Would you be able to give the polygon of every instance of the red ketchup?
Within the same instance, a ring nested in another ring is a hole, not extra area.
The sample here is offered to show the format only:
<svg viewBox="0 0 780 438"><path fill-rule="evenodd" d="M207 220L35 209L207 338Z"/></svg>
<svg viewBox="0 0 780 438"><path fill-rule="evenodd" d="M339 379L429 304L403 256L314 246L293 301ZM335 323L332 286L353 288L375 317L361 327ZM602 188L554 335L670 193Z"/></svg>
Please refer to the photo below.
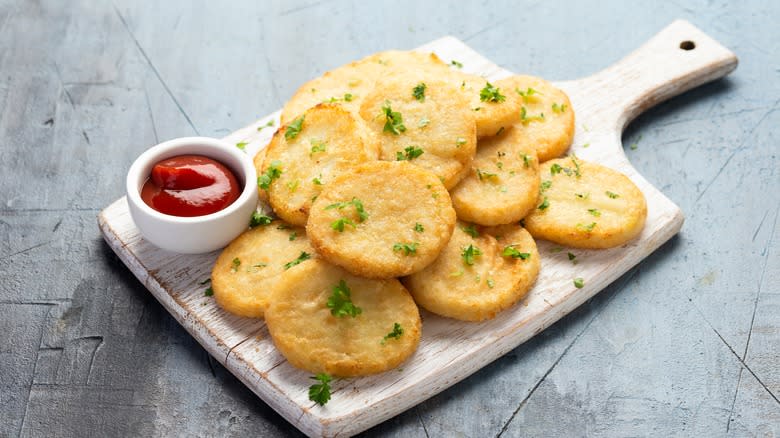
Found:
<svg viewBox="0 0 780 438"><path fill-rule="evenodd" d="M141 191L141 196L144 202L155 210L165 214L182 217L202 216L217 212L231 205L240 195L239 185L235 176L226 166L208 157L197 155L182 155L162 160L153 166L150 177L144 184Z"/></svg>

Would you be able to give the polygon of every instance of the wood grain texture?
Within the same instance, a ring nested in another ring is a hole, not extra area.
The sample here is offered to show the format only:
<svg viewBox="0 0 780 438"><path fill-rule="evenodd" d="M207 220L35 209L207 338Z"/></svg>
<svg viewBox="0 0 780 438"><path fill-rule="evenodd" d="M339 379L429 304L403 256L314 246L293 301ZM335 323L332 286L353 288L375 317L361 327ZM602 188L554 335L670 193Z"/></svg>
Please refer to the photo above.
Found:
<svg viewBox="0 0 780 438"><path fill-rule="evenodd" d="M681 210L632 169L621 149L620 133L627 122L651 105L726 74L736 68L736 57L690 24L679 20L621 62L589 78L560 84L570 95L579 121L573 151L585 159L599 162L629 175L644 193L648 202L648 219L640 237L619 248L597 251L577 251L582 263L575 265L560 255L554 255L548 242L538 242L543 264L539 279L529 296L518 306L485 323L469 324L424 313L423 339L417 352L401 369L375 376L337 381L332 401L325 407L318 407L307 399L308 375L290 366L274 348L262 321L235 317L220 309L197 283L207 278L216 255L184 256L161 251L143 240L133 225L124 198L117 201L100 213L100 226L108 243L171 314L220 362L300 430L312 436L352 435L391 417L454 384L548 327L618 278L679 231L683 221ZM494 80L510 75L453 37L445 37L418 49L437 53L443 60L459 59L466 70ZM268 142L273 129L258 129L279 116L275 113L226 137L230 142L248 141L247 153L254 153ZM698 45L691 52L680 49L680 42L695 39ZM585 279L585 288L577 289L571 281L577 276ZM603 95L607 83L613 92Z"/></svg>

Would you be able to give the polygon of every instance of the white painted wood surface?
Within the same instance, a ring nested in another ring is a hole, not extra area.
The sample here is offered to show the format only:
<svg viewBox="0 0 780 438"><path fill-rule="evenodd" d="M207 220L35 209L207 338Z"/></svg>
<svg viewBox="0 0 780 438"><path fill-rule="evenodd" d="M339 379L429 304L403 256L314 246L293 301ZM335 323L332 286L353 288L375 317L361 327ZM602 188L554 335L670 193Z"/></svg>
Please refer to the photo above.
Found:
<svg viewBox="0 0 780 438"><path fill-rule="evenodd" d="M576 250L578 265L570 263L565 252L553 253L549 242L538 242L543 265L538 281L526 299L494 319L483 323L468 323L442 318L423 311L423 336L418 351L399 369L375 376L335 381L332 400L323 408L308 400L309 373L292 368L274 348L263 321L236 317L220 309L199 283L208 277L217 252L198 256L180 255L160 250L141 238L130 217L125 198L119 199L101 212L98 223L107 242L164 307L220 362L291 423L310 436L346 436L360 432L407 409L459 381L553 324L630 269L680 230L684 219L681 210L635 171L625 157L620 138L622 130L631 119L654 104L729 73L737 66L736 56L687 22L677 20L627 58L594 75L580 80L558 83L569 95L577 116L575 141L571 151L584 159L598 162L627 174L645 194L648 205L648 218L641 236L623 247L597 251ZM512 74L487 60L455 38L445 37L417 49L436 52L445 61L456 59L464 64L464 71L483 75L492 80ZM253 154L265 146L276 128L261 128L270 120L278 121L278 112L225 137L230 142L248 141L247 153ZM585 287L577 290L571 281L578 276L585 279ZM695 45L694 50L682 50L680 44L691 40Z"/></svg>

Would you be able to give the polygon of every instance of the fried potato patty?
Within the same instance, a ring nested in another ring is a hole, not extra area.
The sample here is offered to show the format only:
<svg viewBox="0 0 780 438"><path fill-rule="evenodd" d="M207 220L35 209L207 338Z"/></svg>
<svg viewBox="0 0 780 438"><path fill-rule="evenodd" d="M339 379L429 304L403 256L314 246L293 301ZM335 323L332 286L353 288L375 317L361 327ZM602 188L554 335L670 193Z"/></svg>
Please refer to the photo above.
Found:
<svg viewBox="0 0 780 438"><path fill-rule="evenodd" d="M525 226L534 237L577 248L608 248L622 245L638 235L644 226L647 214L646 200L639 188L625 175L609 168L572 157L547 161L540 165L541 180L539 205L524 220Z"/></svg>
<svg viewBox="0 0 780 438"><path fill-rule="evenodd" d="M447 189L454 186L464 174L464 170L473 159L476 149L475 120L467 101L452 84L413 72L405 75L400 74L382 81L364 100L359 113L380 140L380 159L390 161L405 160L430 171L440 178Z"/></svg>
<svg viewBox="0 0 780 438"><path fill-rule="evenodd" d="M522 76L518 75L496 81L495 85L508 93L519 96L521 101L519 110L514 121L514 127L523 133L528 144L536 148L539 161L543 162L563 155L572 143L575 127L575 115L568 96L562 91L543 79L530 76Z"/></svg>
<svg viewBox="0 0 780 438"><path fill-rule="evenodd" d="M395 279L373 280L354 276L342 269L320 259L306 264L284 276L278 287L272 303L266 312L266 322L274 344L293 366L315 373L323 372L341 377L350 377L379 373L398 366L416 350L421 336L421 321L417 307L406 289Z"/></svg>
<svg viewBox="0 0 780 438"><path fill-rule="evenodd" d="M433 53L425 53L410 51L398 51L394 50L377 53L334 69L302 85L285 105L281 115L282 124L287 124L311 107L324 102L340 104L350 111L357 113L364 98L374 87L376 81L387 76L406 71L432 71L446 74L449 70L448 66Z"/></svg>
<svg viewBox="0 0 780 438"><path fill-rule="evenodd" d="M266 225L261 225L246 231L233 240L222 252L217 259L211 273L211 285L216 302L224 309L237 315L248 317L261 318L267 308L276 285L281 277L288 269L309 259L317 257L307 237L303 228L293 227L278 220Z"/></svg>
<svg viewBox="0 0 780 438"><path fill-rule="evenodd" d="M448 245L434 263L423 270L402 279L418 305L436 314L466 321L479 321L494 318L499 312L512 306L524 297L535 282L540 268L540 259L534 240L526 230L516 224L482 229L459 221L459 229L455 230Z"/></svg>
<svg viewBox="0 0 780 438"><path fill-rule="evenodd" d="M321 104L309 109L299 118L277 131L268 146L261 174L278 171L278 175L271 176L268 191L270 203L277 215L292 224L304 226L306 222L313 201L328 182L358 164L378 159L379 152L377 139L368 129L362 120L339 106L330 104Z"/></svg>
<svg viewBox="0 0 780 438"><path fill-rule="evenodd" d="M535 149L522 140L520 131L511 127L500 135L479 140L477 154L471 165L472 172L461 181L451 192L452 203L460 219L484 225L492 225L507 224L518 221L527 215L536 205L540 181L539 176L539 167Z"/></svg>
<svg viewBox="0 0 780 438"><path fill-rule="evenodd" d="M313 245L323 258L357 275L372 278L387 278L407 275L420 270L433 261L450 238L456 217L448 192L435 175L407 162L378 161L361 165L331 181L322 191L313 205L306 228Z"/></svg>
<svg viewBox="0 0 780 438"><path fill-rule="evenodd" d="M467 98L469 106L475 117L477 138L489 137L496 135L504 129L509 128L517 119L522 102L520 96L511 89L497 81L493 83L480 76L455 71L451 71L450 82L457 87L461 94Z"/></svg>

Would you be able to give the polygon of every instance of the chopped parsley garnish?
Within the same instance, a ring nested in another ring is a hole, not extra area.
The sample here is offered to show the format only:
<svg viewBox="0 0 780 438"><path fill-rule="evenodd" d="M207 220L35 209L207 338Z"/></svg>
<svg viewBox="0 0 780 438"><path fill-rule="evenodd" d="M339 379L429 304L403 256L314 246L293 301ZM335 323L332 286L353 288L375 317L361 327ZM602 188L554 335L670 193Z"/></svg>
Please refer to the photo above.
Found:
<svg viewBox="0 0 780 438"><path fill-rule="evenodd" d="M210 285L209 287L205 289L204 294L204 296L213 296L214 292L213 293L213 289Z"/></svg>
<svg viewBox="0 0 780 438"><path fill-rule="evenodd" d="M310 401L315 402L321 406L323 406L331 399L331 389L329 383L332 379L328 374L320 373L315 376L312 376L311 379L321 382L310 386L308 396Z"/></svg>
<svg viewBox="0 0 780 438"><path fill-rule="evenodd" d="M331 296L327 299L327 307L331 309L331 314L339 318L349 316L354 318L358 315L362 313L362 309L354 305L351 300L351 292L345 281L341 280L338 285L333 287Z"/></svg>
<svg viewBox="0 0 780 438"><path fill-rule="evenodd" d="M579 198L580 199L588 199L589 197L589 192L586 192L582 193L575 193L575 197Z"/></svg>
<svg viewBox="0 0 780 438"><path fill-rule="evenodd" d="M392 331L383 337L381 343L383 346L386 342L386 341L390 339L394 339L398 340L403 335L404 331L402 327L399 323L395 322Z"/></svg>
<svg viewBox="0 0 780 438"><path fill-rule="evenodd" d="M596 222L592 222L592 223L585 225L587 224L578 223L576 226L576 228L581 229L588 232L591 232L595 227L597 225Z"/></svg>
<svg viewBox="0 0 780 438"><path fill-rule="evenodd" d="M480 249L476 247L472 244L471 244L462 250L461 256L465 264L469 266L473 265L475 261L475 257L483 255Z"/></svg>
<svg viewBox="0 0 780 438"><path fill-rule="evenodd" d="M500 161L496 163L496 167L500 170L503 169L503 162L500 162Z"/></svg>
<svg viewBox="0 0 780 438"><path fill-rule="evenodd" d="M268 168L265 173L259 176L257 180L257 183L260 189L268 190L272 181L279 178L282 173L281 167L282 163L278 160L273 160L270 164Z"/></svg>
<svg viewBox="0 0 780 438"><path fill-rule="evenodd" d="M232 272L237 272L239 267L240 267L241 263L240 259L236 257L232 260L231 269Z"/></svg>
<svg viewBox="0 0 780 438"><path fill-rule="evenodd" d="M584 285L584 279L580 277L573 279L573 283L576 288L582 288Z"/></svg>
<svg viewBox="0 0 780 438"><path fill-rule="evenodd" d="M599 217L601 216L601 212L597 209L593 208L592 209L588 209L588 211L591 215L595 217Z"/></svg>
<svg viewBox="0 0 780 438"><path fill-rule="evenodd" d="M590 142L586 143L581 147L585 148L588 148L590 146Z"/></svg>
<svg viewBox="0 0 780 438"><path fill-rule="evenodd" d="M388 132L394 135L400 135L400 133L405 132L406 128L403 123L403 119L401 113L396 111L392 111L390 101L386 101L382 107L383 114L384 114L386 119L384 127L382 132Z"/></svg>
<svg viewBox="0 0 780 438"><path fill-rule="evenodd" d="M467 140L461 137L458 137L455 143L457 147L463 146L464 145L467 143Z"/></svg>
<svg viewBox="0 0 780 438"><path fill-rule="evenodd" d="M421 82L414 87L412 91L412 94L415 99L422 102L425 101L425 91L427 87L427 85L423 82Z"/></svg>
<svg viewBox="0 0 780 438"><path fill-rule="evenodd" d="M540 186L540 192L542 193L550 188L552 184L552 181L548 180L546 180L542 182Z"/></svg>
<svg viewBox="0 0 780 438"><path fill-rule="evenodd" d="M566 104L561 104L553 103L552 106L552 111L555 113L562 113L566 111Z"/></svg>
<svg viewBox="0 0 780 438"><path fill-rule="evenodd" d="M492 278L488 278L486 281L487 284L490 289L494 288L495 284L494 280Z"/></svg>
<svg viewBox="0 0 780 438"><path fill-rule="evenodd" d="M567 252L568 260L573 261L575 261L576 257L576 255L570 252Z"/></svg>
<svg viewBox="0 0 780 438"><path fill-rule="evenodd" d="M290 140L295 139L301 131L302 129L305 117L304 114L289 124L285 129L285 139Z"/></svg>
<svg viewBox="0 0 780 438"><path fill-rule="evenodd" d="M541 95L543 94L534 89L530 87L529 87L524 91L523 91L518 88L515 89L518 95L522 97L524 102L527 103L531 100L535 100L535 95Z"/></svg>
<svg viewBox="0 0 780 438"><path fill-rule="evenodd" d="M495 87L487 81L485 86L480 92L480 100L483 102L496 102L500 103L506 100L506 97L500 93L500 89Z"/></svg>
<svg viewBox="0 0 780 438"><path fill-rule="evenodd" d="M502 256L509 257L517 259L526 260L530 257L530 253L525 252L521 252L515 248L512 244L504 248L502 252Z"/></svg>
<svg viewBox="0 0 780 438"><path fill-rule="evenodd" d="M310 139L311 146L310 157L315 153L320 152L324 152L326 151L327 143L321 140L314 138Z"/></svg>
<svg viewBox="0 0 780 438"><path fill-rule="evenodd" d="M289 181L286 185L289 191L291 192L295 192L297 189L299 184L299 180L295 179L297 180L291 181Z"/></svg>
<svg viewBox="0 0 780 438"><path fill-rule="evenodd" d="M480 169L475 169L476 172L479 180L482 181L486 179L493 178L497 178L498 175L496 173L492 173L484 171Z"/></svg>
<svg viewBox="0 0 780 438"><path fill-rule="evenodd" d="M331 228L337 231L342 232L344 231L345 225L349 225L353 227L354 228L356 228L356 224L351 220L343 217L331 223Z"/></svg>
<svg viewBox="0 0 780 438"><path fill-rule="evenodd" d="M579 162L574 154L570 156L572 162L575 166L574 174L579 178L581 175L581 171ZM569 175L568 171L566 175Z"/></svg>
<svg viewBox="0 0 780 438"><path fill-rule="evenodd" d="M316 177L312 179L312 182L316 185L323 185L322 181L321 181L320 177Z"/></svg>
<svg viewBox="0 0 780 438"><path fill-rule="evenodd" d="M417 126L419 127L417 128L423 128L429 125L430 121L428 118L424 117L422 117L419 121Z"/></svg>
<svg viewBox="0 0 780 438"><path fill-rule="evenodd" d="M458 271L454 271L450 273L450 277L459 277L463 275L464 273L463 269Z"/></svg>
<svg viewBox="0 0 780 438"><path fill-rule="evenodd" d="M544 210L548 208L549 206L549 201L547 197L545 195L542 202L538 207L539 210Z"/></svg>
<svg viewBox="0 0 780 438"><path fill-rule="evenodd" d="M462 231L474 238L479 237L479 233L474 224L467 226L462 226L460 227Z"/></svg>
<svg viewBox="0 0 780 438"><path fill-rule="evenodd" d="M273 220L273 218L255 211L252 215L250 219L249 226L251 228L262 225L266 225L270 224Z"/></svg>
<svg viewBox="0 0 780 438"><path fill-rule="evenodd" d="M495 136L499 136L505 129L504 125L503 127L502 125L496 133Z"/></svg>
<svg viewBox="0 0 780 438"><path fill-rule="evenodd" d="M531 158L530 155L523 153L521 155L524 162L524 166L526 167L530 167Z"/></svg>
<svg viewBox="0 0 780 438"><path fill-rule="evenodd" d="M555 163L551 165L550 172L552 175L559 174L562 170L563 169L559 164Z"/></svg>
<svg viewBox="0 0 780 438"><path fill-rule="evenodd" d="M241 150L243 151L248 144L247 142L242 142L244 141L236 143L236 147Z"/></svg>
<svg viewBox="0 0 780 438"><path fill-rule="evenodd" d="M401 251L407 256L416 254L417 248L419 246L419 242L411 242L407 243L395 243L393 246L393 251Z"/></svg>
<svg viewBox="0 0 780 438"><path fill-rule="evenodd" d="M297 239L297 232L293 231L289 236L289 241L293 241Z"/></svg>
<svg viewBox="0 0 780 438"><path fill-rule="evenodd" d="M618 198L619 196L619 195L615 193L610 191L606 191L605 193L609 198L614 199Z"/></svg>
<svg viewBox="0 0 780 438"><path fill-rule="evenodd" d="M539 115L535 116L530 116L527 114L527 110L525 106L524 105L521 109L520 115L520 119L523 124L526 124L532 121L544 121L545 117L544 118L544 113L540 113Z"/></svg>
<svg viewBox="0 0 780 438"><path fill-rule="evenodd" d="M403 161L405 160L410 161L418 157L424 153L423 149L422 149L415 145L412 145L405 148L404 151L396 151L396 161Z"/></svg>
<svg viewBox="0 0 780 438"><path fill-rule="evenodd" d="M354 206L357 213L358 213L359 221L362 222L368 218L368 214L365 212L364 207L361 200L354 198L351 201L335 203L327 206L325 210L336 208L340 210L345 208L349 206Z"/></svg>
<svg viewBox="0 0 780 438"><path fill-rule="evenodd" d="M414 229L415 232L419 232L420 233L424 232L424 227L422 224L418 223L416 223L413 229Z"/></svg>
<svg viewBox="0 0 780 438"><path fill-rule="evenodd" d="M552 253L557 253L562 251L564 249L561 247L554 247L550 249L551 254Z"/></svg>
<svg viewBox="0 0 780 438"><path fill-rule="evenodd" d="M209 284L211 281L211 280L212 279L208 278L203 281L198 283L198 284L202 286L203 285Z"/></svg>
<svg viewBox="0 0 780 438"><path fill-rule="evenodd" d="M275 126L275 120L273 119L271 119L264 125L258 127L257 130L257 131L261 131L265 128L267 127L271 127Z"/></svg>
<svg viewBox="0 0 780 438"><path fill-rule="evenodd" d="M294 266L298 265L302 262L311 258L310 254L302 251L300 255L295 259L289 262L284 265L284 269L287 270Z"/></svg>
<svg viewBox="0 0 780 438"><path fill-rule="evenodd" d="M451 60L451 65L454 66L459 69L463 67L463 64L459 62L456 60Z"/></svg>

